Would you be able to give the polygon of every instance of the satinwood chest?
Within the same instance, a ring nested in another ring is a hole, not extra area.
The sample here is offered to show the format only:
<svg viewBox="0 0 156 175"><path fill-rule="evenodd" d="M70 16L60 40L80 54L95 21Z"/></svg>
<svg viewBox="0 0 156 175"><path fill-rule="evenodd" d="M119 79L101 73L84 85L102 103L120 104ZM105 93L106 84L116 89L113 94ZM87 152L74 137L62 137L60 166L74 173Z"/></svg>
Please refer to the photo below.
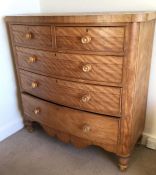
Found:
<svg viewBox="0 0 156 175"><path fill-rule="evenodd" d="M88 145L96 145L116 154L119 158L119 165L121 170L127 169L128 159L132 151L135 144L143 132L144 127L150 67L155 20L156 16L155 12L135 12L133 13L110 13L76 14L53 14L45 15L41 14L33 16L12 16L6 17L6 21L10 37L15 62L23 109L25 126L31 131L33 122L38 122L50 136L54 136L66 143L70 142L78 147L84 147Z"/></svg>

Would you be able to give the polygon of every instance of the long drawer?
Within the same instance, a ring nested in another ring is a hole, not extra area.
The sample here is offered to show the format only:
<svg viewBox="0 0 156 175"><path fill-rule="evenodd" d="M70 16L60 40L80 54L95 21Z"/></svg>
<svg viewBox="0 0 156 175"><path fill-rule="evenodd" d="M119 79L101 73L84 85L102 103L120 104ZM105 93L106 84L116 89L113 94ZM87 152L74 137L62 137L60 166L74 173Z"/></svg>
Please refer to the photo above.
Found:
<svg viewBox="0 0 156 175"><path fill-rule="evenodd" d="M76 110L65 107L60 106L52 103L46 102L30 96L22 94L23 107L25 115L30 117L35 121L41 122L43 126L44 125L48 126L52 128L72 135L82 138L90 140L96 143L102 143L108 145L110 145L114 150L117 144L118 130L118 119L104 116L102 117L99 115L94 114L86 112Z"/></svg>
<svg viewBox="0 0 156 175"><path fill-rule="evenodd" d="M51 30L51 26L42 26L18 25L12 25L12 33L14 42L19 45L26 46L32 48L51 49L52 49L52 41Z"/></svg>
<svg viewBox="0 0 156 175"><path fill-rule="evenodd" d="M20 70L20 75L21 81L22 91L26 92L38 97L57 103L63 105L78 109L94 112L102 114L107 114L116 116L120 116L121 114L121 88L102 86L85 84L61 80L48 77L32 73L22 70Z"/></svg>
<svg viewBox="0 0 156 175"><path fill-rule="evenodd" d="M124 51L124 27L56 27L56 45L58 50L68 50L87 51L91 51L106 52L119 53L123 53Z"/></svg>
<svg viewBox="0 0 156 175"><path fill-rule="evenodd" d="M116 83L118 84L122 82L122 73L123 61L123 57L111 56L104 56L90 55L68 54L57 53L44 51L25 48L20 47L16 47L17 56L18 64L20 68L29 70L33 72L42 73L47 75L58 76L62 78L65 77L78 79L85 80L100 82L112 83Z"/></svg>

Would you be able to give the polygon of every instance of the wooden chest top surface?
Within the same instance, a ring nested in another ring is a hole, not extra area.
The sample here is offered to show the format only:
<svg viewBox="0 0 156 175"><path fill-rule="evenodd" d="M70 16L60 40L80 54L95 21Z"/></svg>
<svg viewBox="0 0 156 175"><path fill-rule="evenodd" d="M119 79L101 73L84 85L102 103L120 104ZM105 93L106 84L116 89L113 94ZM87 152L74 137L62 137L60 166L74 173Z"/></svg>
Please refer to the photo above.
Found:
<svg viewBox="0 0 156 175"><path fill-rule="evenodd" d="M150 11L148 12L106 12L84 13L48 13L31 14L27 14L15 16L9 16L4 19L9 22L40 22L42 21L44 23L94 23L113 22L143 22L151 20L154 20L156 17L156 12Z"/></svg>

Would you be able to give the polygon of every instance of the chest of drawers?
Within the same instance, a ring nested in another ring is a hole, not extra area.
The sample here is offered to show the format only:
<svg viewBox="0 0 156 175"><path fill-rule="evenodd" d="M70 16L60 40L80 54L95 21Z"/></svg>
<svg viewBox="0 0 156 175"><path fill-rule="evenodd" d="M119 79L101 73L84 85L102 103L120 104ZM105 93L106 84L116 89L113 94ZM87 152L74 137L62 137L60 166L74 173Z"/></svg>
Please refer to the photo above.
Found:
<svg viewBox="0 0 156 175"><path fill-rule="evenodd" d="M12 16L6 17L6 21L13 51L22 102L25 126L31 131L33 122L38 122L50 136L55 136L66 143L70 142L78 147L84 147L90 145L98 145L106 150L114 153L118 156L120 169L123 170L127 168L129 158L132 152L133 148L143 131L144 127L148 86L149 73L156 13L152 12L141 13L111 13L63 15L35 16Z"/></svg>

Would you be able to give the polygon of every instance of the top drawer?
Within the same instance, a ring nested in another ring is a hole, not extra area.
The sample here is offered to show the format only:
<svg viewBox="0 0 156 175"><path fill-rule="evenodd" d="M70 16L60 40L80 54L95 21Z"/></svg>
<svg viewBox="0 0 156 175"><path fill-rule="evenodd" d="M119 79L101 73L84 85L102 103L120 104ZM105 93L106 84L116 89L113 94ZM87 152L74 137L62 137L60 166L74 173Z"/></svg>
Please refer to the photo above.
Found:
<svg viewBox="0 0 156 175"><path fill-rule="evenodd" d="M124 49L124 27L56 27L56 43L58 50L68 50L87 51L107 52L120 52L122 53Z"/></svg>
<svg viewBox="0 0 156 175"><path fill-rule="evenodd" d="M16 44L25 46L33 48L51 49L52 48L52 44L51 27L49 26L34 26L16 25L12 25L12 27L13 39Z"/></svg>

